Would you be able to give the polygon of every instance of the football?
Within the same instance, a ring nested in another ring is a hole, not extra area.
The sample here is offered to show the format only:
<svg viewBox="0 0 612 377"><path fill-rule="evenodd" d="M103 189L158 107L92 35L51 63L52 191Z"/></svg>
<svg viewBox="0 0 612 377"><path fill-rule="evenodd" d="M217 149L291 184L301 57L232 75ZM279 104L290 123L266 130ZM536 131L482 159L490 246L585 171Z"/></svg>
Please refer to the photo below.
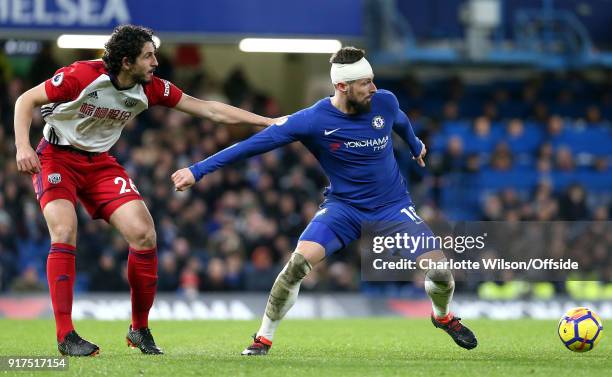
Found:
<svg viewBox="0 0 612 377"><path fill-rule="evenodd" d="M602 337L603 325L601 318L596 313L589 309L584 307L578 307L570 310L562 317L559 323L558 332L561 340L568 349L575 352L586 352L592 350L598 343Z"/></svg>

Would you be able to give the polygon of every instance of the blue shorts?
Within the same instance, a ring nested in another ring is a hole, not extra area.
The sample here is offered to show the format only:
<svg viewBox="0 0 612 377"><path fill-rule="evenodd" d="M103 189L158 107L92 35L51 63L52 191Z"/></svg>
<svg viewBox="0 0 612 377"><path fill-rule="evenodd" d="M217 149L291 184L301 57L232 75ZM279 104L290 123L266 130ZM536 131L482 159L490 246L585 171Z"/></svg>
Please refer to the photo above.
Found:
<svg viewBox="0 0 612 377"><path fill-rule="evenodd" d="M433 236L433 232L421 218L417 215L412 202L407 195L405 199L384 207L372 210L359 209L346 203L335 200L326 200L322 203L321 208L315 215L300 237L299 241L312 241L321 244L325 249L326 256L329 256L362 236L362 229L368 227L370 233L382 236L388 236L397 233L406 234L410 236ZM433 249L427 248L418 248L409 257L414 258Z"/></svg>

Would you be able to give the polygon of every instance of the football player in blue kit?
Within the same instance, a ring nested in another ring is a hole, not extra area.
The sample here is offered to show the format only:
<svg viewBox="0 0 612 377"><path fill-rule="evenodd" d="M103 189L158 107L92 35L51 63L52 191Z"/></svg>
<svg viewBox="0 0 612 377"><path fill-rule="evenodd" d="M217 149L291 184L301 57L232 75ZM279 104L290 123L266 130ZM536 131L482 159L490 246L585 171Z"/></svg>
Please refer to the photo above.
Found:
<svg viewBox="0 0 612 377"><path fill-rule="evenodd" d="M187 168L179 170L171 176L178 192L187 189L208 174L224 166L245 158L263 153L295 141L301 141L318 160L330 182L320 209L300 236L297 246L290 259L278 276L271 290L260 329L254 337L253 343L243 351L242 355L266 355L271 347L274 334L281 320L296 301L301 282L316 264L360 237L363 224L367 222L390 222L402 224L401 230L409 235L433 236L428 226L417 215L393 152L391 132L395 132L407 142L414 159L420 166L424 166L425 146L415 135L408 118L400 108L395 95L387 90L377 89L373 81L373 71L365 56L365 51L352 47L344 47L332 56L331 79L335 89L334 95L320 100L310 107L297 112L282 121ZM474 334L448 310L455 286L451 271L442 269L425 270L425 289L432 301L433 311L431 317L434 326L445 330L459 346L470 350L478 345ZM418 263L422 260L445 261L442 251L422 248L411 255Z"/></svg>

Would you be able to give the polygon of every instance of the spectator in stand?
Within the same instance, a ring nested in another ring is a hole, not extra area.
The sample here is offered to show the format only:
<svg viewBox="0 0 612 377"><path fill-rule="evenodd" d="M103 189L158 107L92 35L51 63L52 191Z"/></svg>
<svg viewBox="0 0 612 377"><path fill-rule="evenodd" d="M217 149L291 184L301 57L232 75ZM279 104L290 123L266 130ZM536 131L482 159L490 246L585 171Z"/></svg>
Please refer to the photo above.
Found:
<svg viewBox="0 0 612 377"><path fill-rule="evenodd" d="M105 253L100 256L98 265L91 275L89 286L89 290L94 291L112 292L125 291L129 289L129 285L127 285L120 279L118 279L121 271L115 260L114 255L110 253Z"/></svg>
<svg viewBox="0 0 612 377"><path fill-rule="evenodd" d="M259 246L252 253L250 265L246 267L245 280L245 285L249 290L258 291L269 291L273 284L280 269L273 264L273 259L271 251L267 246Z"/></svg>
<svg viewBox="0 0 612 377"><path fill-rule="evenodd" d="M161 291L176 292L180 285L176 255L171 252L165 252L161 254L160 263L158 274L158 290Z"/></svg>
<svg viewBox="0 0 612 377"><path fill-rule="evenodd" d="M582 220L586 220L590 218L586 200L586 193L583 187L578 184L572 184L560 198L560 207L559 212L561 220L570 220L575 221Z"/></svg>

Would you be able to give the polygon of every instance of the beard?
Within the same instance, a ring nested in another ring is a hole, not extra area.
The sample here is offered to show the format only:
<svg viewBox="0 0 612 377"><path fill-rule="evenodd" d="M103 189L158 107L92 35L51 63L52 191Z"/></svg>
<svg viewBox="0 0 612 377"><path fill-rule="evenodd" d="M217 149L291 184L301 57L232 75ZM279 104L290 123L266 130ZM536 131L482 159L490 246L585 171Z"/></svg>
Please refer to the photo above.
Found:
<svg viewBox="0 0 612 377"><path fill-rule="evenodd" d="M355 112L355 114L367 113L371 111L371 101L369 102L362 102L364 103L359 102L352 98L347 98L347 107Z"/></svg>
<svg viewBox="0 0 612 377"><path fill-rule="evenodd" d="M371 99L368 103L367 101L360 102L355 98L353 88L349 86L349 89L347 93L347 105L348 109L357 114L367 113L371 111Z"/></svg>
<svg viewBox="0 0 612 377"><path fill-rule="evenodd" d="M139 84L143 85L148 83L152 80L146 78L146 73L140 73L142 74L134 75L133 77L134 81Z"/></svg>

